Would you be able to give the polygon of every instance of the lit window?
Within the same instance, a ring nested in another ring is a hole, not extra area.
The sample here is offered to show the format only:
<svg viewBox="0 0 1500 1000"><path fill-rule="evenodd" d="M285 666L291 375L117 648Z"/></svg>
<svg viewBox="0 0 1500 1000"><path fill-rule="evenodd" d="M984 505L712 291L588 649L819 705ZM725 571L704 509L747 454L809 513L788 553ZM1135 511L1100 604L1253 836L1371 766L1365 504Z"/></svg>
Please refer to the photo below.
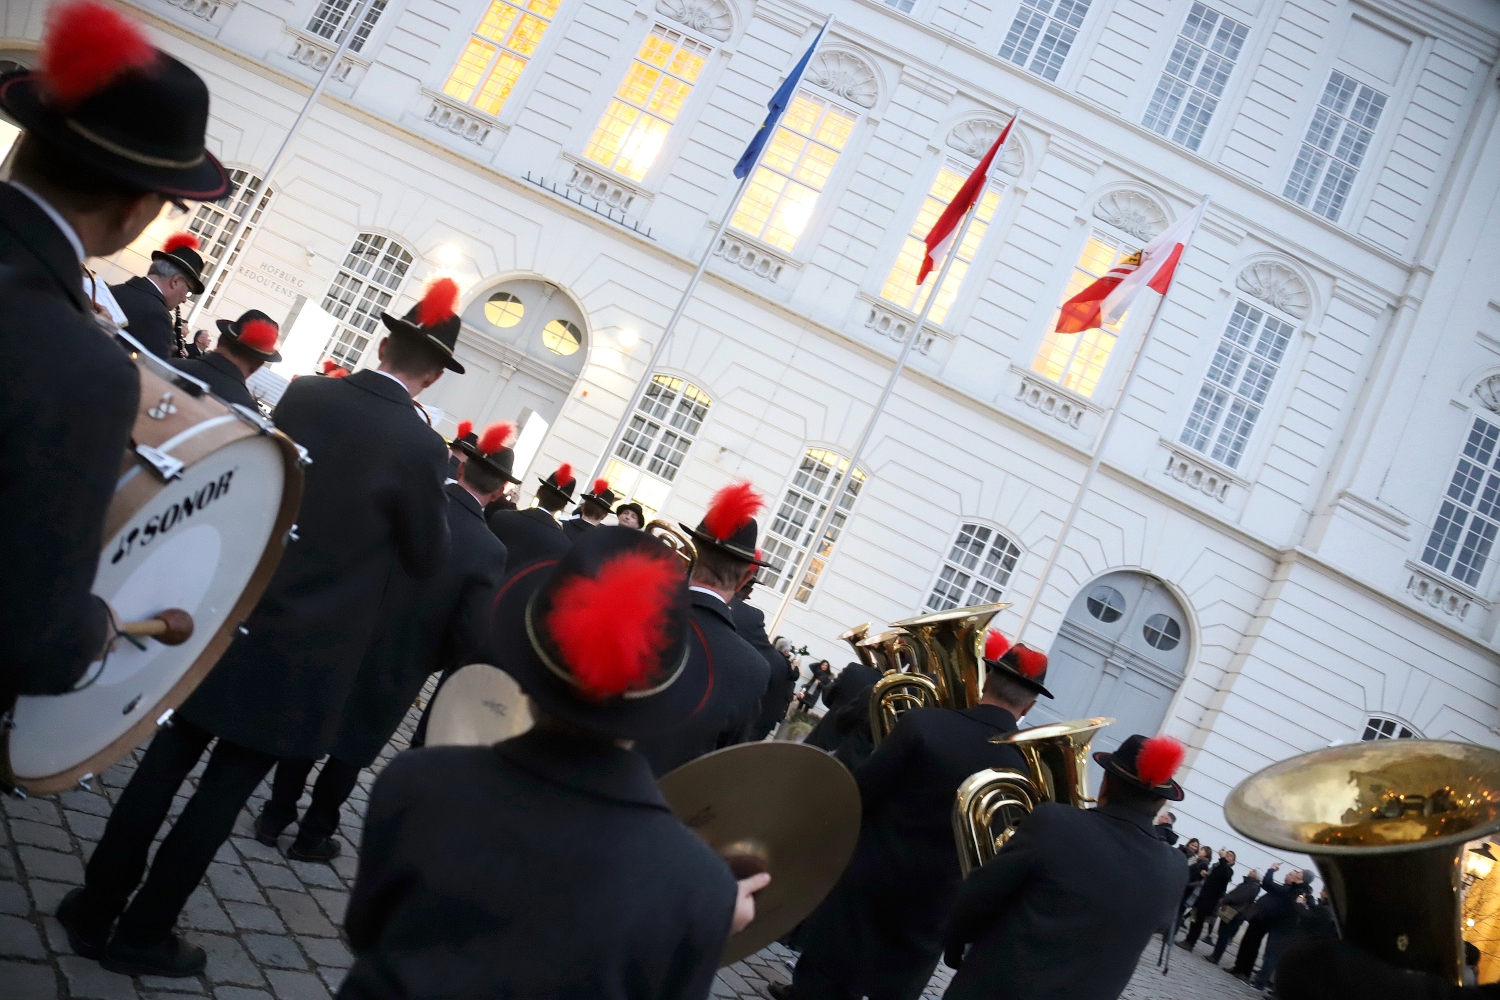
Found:
<svg viewBox="0 0 1500 1000"><path fill-rule="evenodd" d="M1192 150L1198 150L1248 33L1248 27L1194 2L1143 119L1144 126Z"/></svg>
<svg viewBox="0 0 1500 1000"><path fill-rule="evenodd" d="M1000 57L1028 69L1050 81L1055 81L1089 9L1090 0L1023 0L999 52Z"/></svg>
<svg viewBox="0 0 1500 1000"><path fill-rule="evenodd" d="M570 321L555 319L546 324L542 332L543 345L553 353L564 356L575 354L581 348L582 334L578 327Z"/></svg>
<svg viewBox="0 0 1500 1000"><path fill-rule="evenodd" d="M649 517L661 508L690 447L701 428L712 401L701 389L681 378L666 374L657 374L653 378L604 473L616 495L642 504Z"/></svg>
<svg viewBox="0 0 1500 1000"><path fill-rule="evenodd" d="M1334 70L1321 98L1284 191L1284 196L1326 218L1337 220L1371 142L1387 99L1384 95Z"/></svg>
<svg viewBox="0 0 1500 1000"><path fill-rule="evenodd" d="M857 115L824 100L799 92L787 109L731 219L731 226L782 250L791 251L810 220L817 201L857 121Z"/></svg>
<svg viewBox="0 0 1500 1000"><path fill-rule="evenodd" d="M199 237L201 255L204 260L204 277L208 275L223 255L231 235L248 208L250 188L261 184L262 179L238 168L229 170L230 189L226 196L215 202L201 203L187 229ZM236 261L266 209L273 192L267 186L259 195L249 223L229 255L227 263L213 287L208 289L204 299L204 309L210 308L231 272Z"/></svg>
<svg viewBox="0 0 1500 1000"><path fill-rule="evenodd" d="M677 119L712 50L701 42L658 25L647 37L584 151L584 156L637 182L643 178L658 156L673 122Z"/></svg>
<svg viewBox="0 0 1500 1000"><path fill-rule="evenodd" d="M1293 332L1293 326L1239 300L1234 309L1179 440L1183 444L1231 468L1237 467L1276 375Z"/></svg>
<svg viewBox="0 0 1500 1000"><path fill-rule="evenodd" d="M343 40L340 29L350 14L351 8L357 6L354 0L322 0L307 29L311 33L336 42ZM349 46L350 52L360 52L368 39L377 20L387 5L387 0L373 0Z"/></svg>
<svg viewBox="0 0 1500 1000"><path fill-rule="evenodd" d="M1361 738L1362 742L1387 739L1399 739L1418 738L1418 733L1396 719L1382 716L1373 716L1368 719L1366 728Z"/></svg>
<svg viewBox="0 0 1500 1000"><path fill-rule="evenodd" d="M1422 562L1470 586L1477 585L1487 563L1500 523L1500 428L1482 417L1476 416L1422 556Z"/></svg>
<svg viewBox="0 0 1500 1000"><path fill-rule="evenodd" d="M362 233L358 237L330 286L321 307L339 321L324 355L350 371L356 369L376 334L380 313L387 310L413 262L413 256L401 245L381 235Z"/></svg>
<svg viewBox="0 0 1500 1000"><path fill-rule="evenodd" d="M493 0L479 25L475 30L443 88L444 93L491 115L499 114L556 13L558 5L554 0L531 0L522 7L498 0Z"/></svg>
<svg viewBox="0 0 1500 1000"><path fill-rule="evenodd" d="M920 312L936 282L936 275L929 275L929 280L920 286L915 283L925 254L925 238L938 218L967 178L967 173L952 165L945 165L939 172L914 222L881 293L882 297L913 312ZM929 315L933 322L940 324L944 321L999 204L1000 190L991 189L985 192L947 276L942 290Z"/></svg>
<svg viewBox="0 0 1500 1000"><path fill-rule="evenodd" d="M797 566L811 545L813 532L823 517L844 473L848 472L849 460L833 452L809 448L763 538L763 557L767 564L760 572L760 586L784 593ZM832 518L796 591L795 599L801 604L808 601L853 506L865 478L863 471L855 470L854 478Z"/></svg>
<svg viewBox="0 0 1500 1000"><path fill-rule="evenodd" d="M520 298L513 294L502 291L493 294L485 301L484 312L487 320L498 328L509 328L518 324L524 315L526 309Z"/></svg>
<svg viewBox="0 0 1500 1000"><path fill-rule="evenodd" d="M926 611L943 611L953 608L998 602L1020 556L1020 550L1012 541L993 528L977 524L963 524L924 607Z"/></svg>
<svg viewBox="0 0 1500 1000"><path fill-rule="evenodd" d="M1097 388L1124 320L1075 334L1059 333L1055 330L1057 314L1055 312L1041 347L1032 365L1032 370L1086 397L1092 397ZM1103 275L1124 257L1135 252L1135 248L1126 246L1119 241L1096 234L1089 238L1061 300L1065 302Z"/></svg>

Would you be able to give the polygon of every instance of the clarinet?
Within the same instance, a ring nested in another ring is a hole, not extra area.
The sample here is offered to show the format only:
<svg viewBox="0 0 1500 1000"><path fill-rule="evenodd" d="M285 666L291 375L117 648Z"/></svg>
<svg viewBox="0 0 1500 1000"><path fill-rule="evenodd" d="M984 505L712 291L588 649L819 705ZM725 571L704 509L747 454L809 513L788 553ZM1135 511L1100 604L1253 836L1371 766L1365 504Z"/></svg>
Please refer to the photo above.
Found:
<svg viewBox="0 0 1500 1000"><path fill-rule="evenodd" d="M174 344L172 356L179 358L187 358L186 342L183 330L183 321L180 310L180 305L174 309Z"/></svg>

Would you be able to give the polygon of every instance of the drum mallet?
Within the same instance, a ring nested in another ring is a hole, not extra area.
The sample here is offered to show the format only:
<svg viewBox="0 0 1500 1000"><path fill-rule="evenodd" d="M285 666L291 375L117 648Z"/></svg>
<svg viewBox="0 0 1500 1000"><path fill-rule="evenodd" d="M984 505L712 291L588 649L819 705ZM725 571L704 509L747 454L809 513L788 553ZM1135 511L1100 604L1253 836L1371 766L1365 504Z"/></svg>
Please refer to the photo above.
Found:
<svg viewBox="0 0 1500 1000"><path fill-rule="evenodd" d="M194 623L190 613L180 609L167 609L150 618L140 621L123 623L122 631L129 636L151 636L164 645L178 645L186 641L193 635Z"/></svg>

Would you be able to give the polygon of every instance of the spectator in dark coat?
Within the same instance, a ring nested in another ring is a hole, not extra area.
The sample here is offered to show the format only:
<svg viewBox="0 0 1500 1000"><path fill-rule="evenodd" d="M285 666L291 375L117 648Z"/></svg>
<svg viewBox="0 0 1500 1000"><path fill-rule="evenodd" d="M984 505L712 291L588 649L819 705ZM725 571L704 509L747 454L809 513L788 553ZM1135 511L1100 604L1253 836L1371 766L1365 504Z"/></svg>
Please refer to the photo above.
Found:
<svg viewBox="0 0 1500 1000"><path fill-rule="evenodd" d="M1274 982L1277 966L1286 947L1295 937L1308 907L1311 890L1306 871L1293 871L1282 885L1265 885L1266 896L1257 905L1266 924L1267 943L1260 969L1251 981L1251 985L1259 990Z"/></svg>
<svg viewBox="0 0 1500 1000"><path fill-rule="evenodd" d="M1191 951L1206 926L1210 927L1231 879L1236 856L1232 850L1220 850L1218 860L1202 882L1192 909L1193 916L1185 939L1179 946Z"/></svg>
<svg viewBox="0 0 1500 1000"><path fill-rule="evenodd" d="M1245 932L1241 940L1234 965L1231 971L1234 976L1248 980L1254 972L1257 959L1269 925L1267 910L1274 912L1277 905L1272 903L1269 897L1261 897L1244 916L1247 923ZM1279 868L1278 863L1269 866L1262 880L1261 887L1263 893L1274 884L1275 875ZM1294 872L1287 877L1293 883L1301 874Z"/></svg>
<svg viewBox="0 0 1500 1000"><path fill-rule="evenodd" d="M882 675L875 667L852 661L840 672L823 701L831 707L803 742L829 751L852 771L858 770L875 750L870 728L869 704L874 684Z"/></svg>
<svg viewBox="0 0 1500 1000"><path fill-rule="evenodd" d="M810 676L797 698L802 710L810 712L815 709L823 695L832 689L834 676L827 660L820 660L809 664Z"/></svg>
<svg viewBox="0 0 1500 1000"><path fill-rule="evenodd" d="M1181 907L1185 910L1196 897L1195 893L1200 888L1212 865L1213 855L1212 849L1205 846L1199 848L1196 856L1190 859L1189 868L1189 879L1183 895Z"/></svg>
<svg viewBox="0 0 1500 1000"><path fill-rule="evenodd" d="M1156 834L1161 840L1169 845L1175 845L1179 837L1174 828L1176 817L1172 812L1165 812L1156 819L1153 829Z"/></svg>
<svg viewBox="0 0 1500 1000"><path fill-rule="evenodd" d="M1228 922L1220 918L1218 933L1210 959L1216 966L1220 962L1227 947L1247 918L1247 914L1261 891L1261 881L1258 871L1252 870L1241 882L1227 893L1221 902L1220 907L1221 912L1228 908L1234 914Z"/></svg>
<svg viewBox="0 0 1500 1000"><path fill-rule="evenodd" d="M1188 860L1190 864L1197 858L1200 851L1200 843L1198 838L1191 838L1185 843L1176 847Z"/></svg>
<svg viewBox="0 0 1500 1000"><path fill-rule="evenodd" d="M280 328L266 314L257 310L248 310L234 322L219 320L220 337L215 350L198 359L188 358L172 359L170 363L178 369L207 383L214 394L227 403L242 405L254 411L257 403L245 384L247 378L266 363L280 362L282 358L276 348Z"/></svg>

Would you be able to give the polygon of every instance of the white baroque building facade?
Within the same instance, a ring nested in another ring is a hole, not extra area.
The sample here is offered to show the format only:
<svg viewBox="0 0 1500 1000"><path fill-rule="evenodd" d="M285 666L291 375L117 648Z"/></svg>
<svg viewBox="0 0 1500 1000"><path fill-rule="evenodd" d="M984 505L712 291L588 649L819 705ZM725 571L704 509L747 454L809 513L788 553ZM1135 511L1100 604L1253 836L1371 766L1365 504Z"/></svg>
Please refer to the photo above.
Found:
<svg viewBox="0 0 1500 1000"><path fill-rule="evenodd" d="M758 602L774 607L923 302L913 285L914 245L1005 121L1020 107L1026 115L859 469L850 507L797 589L781 631L839 664L849 653L832 638L849 625L989 599L1014 602L995 624L1015 632L1112 409L1122 408L1101 466L1024 639L1051 652L1054 701L1035 717L1119 716L1116 733L1166 731L1189 745L1180 829L1233 844L1219 806L1236 782L1269 762L1337 741L1416 735L1500 746L1500 282L1500 6L1483 0L830 0L815 8L794 0L377 0L262 198L248 206L242 184L270 164L352 15L356 0L129 0L158 43L200 71L213 92L210 144L241 182L236 197L193 216L211 260L232 255L199 326L254 306L281 318L304 298L338 319L321 353L353 368L372 365L379 309L403 313L435 272L455 276L463 289L462 377L446 376L423 399L454 420L521 419L538 444L525 492L558 461L593 468L700 256L712 249L706 274L609 469L617 486L669 519L695 521L714 489L743 476L771 497L762 544L774 563ZM1078 337L1049 334L1059 302L1207 196L1213 199L1124 400L1120 388L1151 311ZM837 18L767 156L723 232L735 161L765 114L764 104L830 13ZM43 27L43 0L8 0L0 17L0 58L28 65ZM143 273L146 251L175 224L162 222L103 270ZM229 230L249 210L248 240L228 248Z"/></svg>

